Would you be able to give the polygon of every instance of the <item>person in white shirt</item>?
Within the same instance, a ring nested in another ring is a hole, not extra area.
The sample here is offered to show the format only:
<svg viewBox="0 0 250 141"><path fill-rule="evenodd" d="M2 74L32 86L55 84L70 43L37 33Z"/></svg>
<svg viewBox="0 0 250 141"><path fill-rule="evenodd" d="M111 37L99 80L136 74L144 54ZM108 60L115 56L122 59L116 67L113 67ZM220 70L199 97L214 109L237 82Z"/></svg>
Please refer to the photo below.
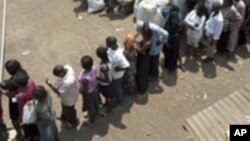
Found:
<svg viewBox="0 0 250 141"><path fill-rule="evenodd" d="M223 28L224 23L223 16L221 10L221 4L219 3L215 3L212 8L212 11L209 18L206 23L205 28L205 37L204 35L205 41L205 45L207 48L207 58L206 58L202 61L209 62L214 60L214 56L216 48L216 43L220 38Z"/></svg>
<svg viewBox="0 0 250 141"><path fill-rule="evenodd" d="M123 89L122 80L125 72L130 66L130 65L123 53L123 52L119 47L118 49L117 41L116 37L112 36L108 36L106 40L106 44L108 48L108 56L111 62L112 69L111 74L112 72L112 80L111 85L116 101L117 104L121 104L123 101Z"/></svg>
<svg viewBox="0 0 250 141"><path fill-rule="evenodd" d="M73 69L70 65L64 65L66 66L60 65L56 65L53 70L53 74L58 78L58 83L56 87L51 84L48 80L46 80L46 84L61 98L62 110L62 112L61 119L66 121L68 127L76 127L78 123L78 120L76 116L75 104L78 98L78 93L77 82L74 70Z"/></svg>
<svg viewBox="0 0 250 141"><path fill-rule="evenodd" d="M200 41L203 35L203 29L205 22L206 18L205 13L205 6L201 4L199 4L196 9L192 10L190 13L189 12L185 18L184 22L185 22L188 28L187 29L187 35L188 55L192 55L192 53L195 57L197 54L197 49L195 49L199 47L199 45Z"/></svg>

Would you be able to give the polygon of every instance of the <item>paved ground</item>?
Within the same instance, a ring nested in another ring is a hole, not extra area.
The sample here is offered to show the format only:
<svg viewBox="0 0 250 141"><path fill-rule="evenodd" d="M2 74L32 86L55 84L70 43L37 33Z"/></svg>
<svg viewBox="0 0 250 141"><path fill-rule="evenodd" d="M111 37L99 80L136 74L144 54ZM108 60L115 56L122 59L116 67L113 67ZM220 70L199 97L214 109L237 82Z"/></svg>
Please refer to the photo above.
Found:
<svg viewBox="0 0 250 141"><path fill-rule="evenodd" d="M224 57L217 58L215 64L202 64L193 60L187 60L185 64L187 71L184 73L180 71L176 73L170 74L163 70L161 79L158 84L151 84L148 98L142 101L135 101L132 96L128 96L122 106L118 108L110 115L104 119L100 119L94 126L88 127L80 125L78 131L72 131L61 128L59 121L58 124L62 141L115 140L122 140L126 141L139 140L148 141L152 140L163 141L182 141L187 139L188 135L182 127L185 119L216 101L226 96L231 92L242 87L245 84L250 82L250 72L250 63L249 59L250 55L249 48L242 48L237 53L235 58L229 60ZM79 11L80 1L42 0L21 0L17 1L9 1L8 12L8 20L6 50L6 55L5 59L14 58L19 59L37 84L44 84L45 78L52 78L51 71L55 64L71 64L78 73L80 70L80 58L85 54L93 55L96 65L98 63L95 56L95 48L105 41L106 36L111 35L115 35L121 40L127 32L133 32L134 28L132 22L132 17L121 19L110 19L105 16L95 15L88 15L85 13L81 13L83 20L78 20L75 16L75 11ZM53 96L54 104L55 109L60 113L60 100L55 96ZM10 127L10 122L7 115L7 98L4 99L5 113L5 120ZM83 122L83 115L80 111L81 103L81 99L79 96L78 105L78 116ZM5 72L5 78L9 77ZM122 28L124 30L116 31Z"/></svg>

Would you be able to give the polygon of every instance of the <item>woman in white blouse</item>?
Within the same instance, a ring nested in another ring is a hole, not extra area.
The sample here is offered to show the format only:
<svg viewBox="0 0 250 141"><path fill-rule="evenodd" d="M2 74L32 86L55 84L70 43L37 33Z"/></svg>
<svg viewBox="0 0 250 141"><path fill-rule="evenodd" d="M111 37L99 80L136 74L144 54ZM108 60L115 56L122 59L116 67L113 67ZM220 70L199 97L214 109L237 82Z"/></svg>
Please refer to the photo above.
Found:
<svg viewBox="0 0 250 141"><path fill-rule="evenodd" d="M205 7L203 4L199 4L196 8L189 13L187 15L184 21L186 23L187 27L187 35L188 55L192 55L197 56L197 51L196 51L199 46L199 43L203 35L203 28L206 20L205 11Z"/></svg>

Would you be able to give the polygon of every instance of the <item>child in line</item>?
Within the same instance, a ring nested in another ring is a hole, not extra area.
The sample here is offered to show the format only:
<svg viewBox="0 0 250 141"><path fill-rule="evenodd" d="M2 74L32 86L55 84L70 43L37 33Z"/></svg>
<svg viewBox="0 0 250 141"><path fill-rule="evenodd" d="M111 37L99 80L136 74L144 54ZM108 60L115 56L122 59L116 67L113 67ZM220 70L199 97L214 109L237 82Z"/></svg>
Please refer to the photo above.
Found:
<svg viewBox="0 0 250 141"><path fill-rule="evenodd" d="M135 78L136 74L137 56L137 52L134 46L135 45L134 40L135 40L135 36L133 34L129 34L125 37L124 44L124 55L128 61L130 65L130 66L126 71L123 78L123 83L124 91L125 94L129 94L131 95L136 93L136 82Z"/></svg>
<svg viewBox="0 0 250 141"><path fill-rule="evenodd" d="M104 96L105 100L104 106L108 107L107 108L107 112L111 112L112 108L112 104L114 97L112 91L111 84L110 86L112 79L111 73L112 68L111 64L109 60L107 52L107 48L103 47L99 47L96 51L97 56L101 59L101 62L99 68L99 74L97 78L99 86L99 89L102 95Z"/></svg>
<svg viewBox="0 0 250 141"><path fill-rule="evenodd" d="M100 104L99 94L97 88L97 73L96 68L93 64L93 60L92 57L88 56L83 56L81 59L81 65L83 69L80 73L78 78L79 86L79 92L82 94L83 98L83 109L82 107L83 112L86 111L87 111L89 116L88 123L95 123L97 114L99 113L100 107L99 108Z"/></svg>

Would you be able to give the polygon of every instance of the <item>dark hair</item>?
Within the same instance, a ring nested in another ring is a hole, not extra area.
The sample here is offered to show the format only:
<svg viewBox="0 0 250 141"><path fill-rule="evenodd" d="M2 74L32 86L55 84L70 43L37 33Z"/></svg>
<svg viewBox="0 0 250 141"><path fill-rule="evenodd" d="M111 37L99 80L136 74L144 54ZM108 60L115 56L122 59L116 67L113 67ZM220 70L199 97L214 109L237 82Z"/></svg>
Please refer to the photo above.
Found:
<svg viewBox="0 0 250 141"><path fill-rule="evenodd" d="M14 80L9 80L7 81L6 82L6 90L11 91L17 91L18 87L17 82L16 84Z"/></svg>
<svg viewBox="0 0 250 141"><path fill-rule="evenodd" d="M150 32L151 30L150 29L149 22L144 22L142 27L142 31L146 32Z"/></svg>
<svg viewBox="0 0 250 141"><path fill-rule="evenodd" d="M28 82L29 78L29 76L25 73L20 71L18 72L17 72L14 78L15 83L20 86L26 86Z"/></svg>
<svg viewBox="0 0 250 141"><path fill-rule="evenodd" d="M106 38L106 44L108 47L115 48L117 47L117 38L114 36L110 36Z"/></svg>
<svg viewBox="0 0 250 141"><path fill-rule="evenodd" d="M60 77L60 76L65 70L63 65L56 65L53 70L53 74L58 77Z"/></svg>
<svg viewBox="0 0 250 141"><path fill-rule="evenodd" d="M102 48L101 46L97 48L96 53L99 58L104 61L110 60L108 59L107 48L103 47Z"/></svg>
<svg viewBox="0 0 250 141"><path fill-rule="evenodd" d="M148 22L144 22L146 23L143 23L142 30L141 28L143 38L146 38L144 37L149 38L152 36L152 31L151 30Z"/></svg>
<svg viewBox="0 0 250 141"><path fill-rule="evenodd" d="M203 3L199 3L197 6L196 11L198 16L202 16L205 15L206 17L207 13L207 9Z"/></svg>
<svg viewBox="0 0 250 141"><path fill-rule="evenodd" d="M91 56L85 55L87 56L83 56L81 59L81 64L82 68L83 68L88 71L91 70L91 69L93 65L93 60Z"/></svg>
<svg viewBox="0 0 250 141"><path fill-rule="evenodd" d="M6 69L9 74L12 75L16 74L21 68L21 64L16 60L15 59L11 59L7 61L6 60L5 67Z"/></svg>
<svg viewBox="0 0 250 141"><path fill-rule="evenodd" d="M179 12L179 8L175 5L171 5L170 7L170 11L173 12Z"/></svg>
<svg viewBox="0 0 250 141"><path fill-rule="evenodd" d="M48 94L47 90L43 87L45 86L38 85L40 86L36 86L32 91L32 96L39 101L43 101L47 96Z"/></svg>

